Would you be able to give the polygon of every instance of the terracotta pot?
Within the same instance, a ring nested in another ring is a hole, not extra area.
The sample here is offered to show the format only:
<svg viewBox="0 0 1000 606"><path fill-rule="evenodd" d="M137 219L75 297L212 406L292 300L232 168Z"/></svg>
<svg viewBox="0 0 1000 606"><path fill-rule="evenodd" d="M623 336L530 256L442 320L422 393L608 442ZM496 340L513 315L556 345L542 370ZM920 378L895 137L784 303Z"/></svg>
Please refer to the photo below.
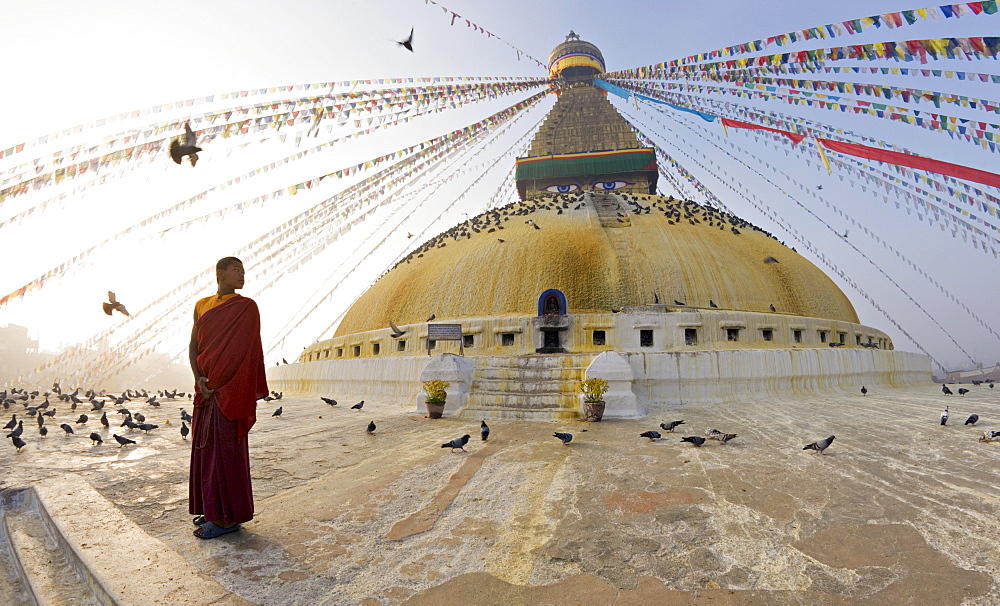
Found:
<svg viewBox="0 0 1000 606"><path fill-rule="evenodd" d="M427 409L429 418L433 419L437 419L442 417L444 410L445 406L445 402L437 402L425 401L425 405Z"/></svg>
<svg viewBox="0 0 1000 606"><path fill-rule="evenodd" d="M598 402L585 402L584 407L586 419L587 421L598 422L602 420L606 405L604 401Z"/></svg>

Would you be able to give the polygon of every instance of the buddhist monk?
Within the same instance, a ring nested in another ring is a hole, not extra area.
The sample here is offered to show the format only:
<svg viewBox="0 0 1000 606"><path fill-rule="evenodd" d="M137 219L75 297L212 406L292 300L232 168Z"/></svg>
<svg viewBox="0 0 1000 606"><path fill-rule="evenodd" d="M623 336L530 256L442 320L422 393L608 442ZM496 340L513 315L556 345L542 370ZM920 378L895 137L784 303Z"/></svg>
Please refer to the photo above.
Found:
<svg viewBox="0 0 1000 606"><path fill-rule="evenodd" d="M252 520L254 512L249 461L248 432L255 422L256 401L268 394L260 333L260 315L255 301L234 292L244 286L244 266L238 258L228 257L218 261L216 268L218 294L197 300L189 351L190 363L196 382L192 431L192 451L189 489L190 513L195 515L195 535L204 540L239 530L241 523Z"/></svg>

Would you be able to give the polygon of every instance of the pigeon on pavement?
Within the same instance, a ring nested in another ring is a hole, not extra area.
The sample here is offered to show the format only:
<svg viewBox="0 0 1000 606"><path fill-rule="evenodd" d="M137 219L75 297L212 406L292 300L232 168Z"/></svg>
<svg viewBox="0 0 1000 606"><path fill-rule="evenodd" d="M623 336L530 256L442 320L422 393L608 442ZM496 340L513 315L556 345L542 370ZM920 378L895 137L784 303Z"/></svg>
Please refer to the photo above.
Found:
<svg viewBox="0 0 1000 606"><path fill-rule="evenodd" d="M823 454L823 451L831 445L835 438L836 437L832 435L828 437L828 438L811 443L803 447L803 450L813 450L817 451L821 454Z"/></svg>
<svg viewBox="0 0 1000 606"><path fill-rule="evenodd" d="M677 421L672 421L668 423L660 423L660 427L666 431L673 432L675 428L681 424L685 424L683 420Z"/></svg>
<svg viewBox="0 0 1000 606"><path fill-rule="evenodd" d="M442 448L451 448L453 452L456 448L464 451L464 447L468 442L470 438L470 435L466 434L461 437L453 440L447 443L441 445Z"/></svg>
<svg viewBox="0 0 1000 606"><path fill-rule="evenodd" d="M561 440L564 445L568 445L573 439L573 435L569 433L554 432L553 436Z"/></svg>

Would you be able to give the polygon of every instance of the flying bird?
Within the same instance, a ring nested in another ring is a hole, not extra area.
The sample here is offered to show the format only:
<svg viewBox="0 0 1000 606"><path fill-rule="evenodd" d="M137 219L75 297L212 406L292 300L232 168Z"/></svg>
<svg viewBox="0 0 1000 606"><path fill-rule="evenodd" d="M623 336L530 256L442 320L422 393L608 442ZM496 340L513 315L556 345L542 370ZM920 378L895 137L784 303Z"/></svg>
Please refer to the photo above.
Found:
<svg viewBox="0 0 1000 606"><path fill-rule="evenodd" d="M172 140L169 149L169 153L172 159L176 164L180 165L184 156L188 156L193 168L198 160L197 152L202 151L202 148L196 146L196 134L191 130L189 122L185 122L184 128L185 128L184 144L183 145L176 139Z"/></svg>
<svg viewBox="0 0 1000 606"><path fill-rule="evenodd" d="M99 433L96 432L92 432L89 437L92 441L93 444L98 445L103 444L103 440Z"/></svg>
<svg viewBox="0 0 1000 606"><path fill-rule="evenodd" d="M120 448L126 445L131 444L135 444L135 441L118 435L117 434L113 434L114 439L119 443Z"/></svg>
<svg viewBox="0 0 1000 606"><path fill-rule="evenodd" d="M649 438L651 442L657 440L661 438L661 434L658 431L652 430L646 431L639 434L640 437L644 437Z"/></svg>
<svg viewBox="0 0 1000 606"><path fill-rule="evenodd" d="M555 432L553 436L561 440L563 445L567 445L573 440L573 435L569 433L565 433Z"/></svg>
<svg viewBox="0 0 1000 606"><path fill-rule="evenodd" d="M283 407L279 407L279 408L275 410L272 414L272 417L279 417L282 415L283 411Z"/></svg>
<svg viewBox="0 0 1000 606"><path fill-rule="evenodd" d="M965 425L973 425L973 426L978 422L979 418L980 417L976 414L971 414L964 424Z"/></svg>
<svg viewBox="0 0 1000 606"><path fill-rule="evenodd" d="M366 429L367 433L372 434L374 433L376 429L376 425L374 421L370 421Z"/></svg>
<svg viewBox="0 0 1000 606"><path fill-rule="evenodd" d="M487 441L490 434L490 429L483 419L481 422L481 437L482 441Z"/></svg>
<svg viewBox="0 0 1000 606"><path fill-rule="evenodd" d="M117 301L115 293L109 290L108 293L109 301L102 304L105 315L111 316L116 310L125 315L130 316L129 312L121 302Z"/></svg>
<svg viewBox="0 0 1000 606"><path fill-rule="evenodd" d="M358 403L352 406L351 409L356 410L361 410L364 404L364 400L363 400Z"/></svg>
<svg viewBox="0 0 1000 606"><path fill-rule="evenodd" d="M190 430L184 421L182 421L182 426L180 429L180 433L183 439L187 440L186 439L190 432Z"/></svg>
<svg viewBox="0 0 1000 606"><path fill-rule="evenodd" d="M411 28L411 31L407 39L400 41L396 41L397 44L402 47L411 52L413 52L412 41L413 43L413 28Z"/></svg>
<svg viewBox="0 0 1000 606"><path fill-rule="evenodd" d="M401 330L390 320L389 322L391 330L392 330L391 337L395 339L401 338L406 332L405 330Z"/></svg>
<svg viewBox="0 0 1000 606"><path fill-rule="evenodd" d="M470 438L470 435L466 434L461 437L454 439L447 443L441 445L442 448L451 448L453 452L456 448L464 451L464 447L468 442Z"/></svg>
<svg viewBox="0 0 1000 606"><path fill-rule="evenodd" d="M835 438L836 437L832 435L828 437L828 438L811 443L803 447L803 450L814 450L819 452L820 454L831 445Z"/></svg>
<svg viewBox="0 0 1000 606"><path fill-rule="evenodd" d="M685 424L683 420L673 421L669 423L660 423L660 427L666 431L673 432L675 428L681 424Z"/></svg>

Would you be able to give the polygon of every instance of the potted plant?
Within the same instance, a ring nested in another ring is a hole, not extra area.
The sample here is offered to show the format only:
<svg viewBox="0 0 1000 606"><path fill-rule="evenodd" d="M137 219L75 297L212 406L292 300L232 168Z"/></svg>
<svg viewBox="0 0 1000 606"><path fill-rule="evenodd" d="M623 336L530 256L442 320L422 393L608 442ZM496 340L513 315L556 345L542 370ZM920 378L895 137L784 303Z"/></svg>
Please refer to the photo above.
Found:
<svg viewBox="0 0 1000 606"><path fill-rule="evenodd" d="M444 410L447 394L446 390L450 385L448 381L435 380L423 382L423 389L426 395L425 402L429 418L435 419L441 418Z"/></svg>
<svg viewBox="0 0 1000 606"><path fill-rule="evenodd" d="M598 378L592 378L580 381L580 387L584 394L584 408L586 420L596 422L601 420L605 410L605 403L602 398L609 388L609 384L607 380Z"/></svg>

